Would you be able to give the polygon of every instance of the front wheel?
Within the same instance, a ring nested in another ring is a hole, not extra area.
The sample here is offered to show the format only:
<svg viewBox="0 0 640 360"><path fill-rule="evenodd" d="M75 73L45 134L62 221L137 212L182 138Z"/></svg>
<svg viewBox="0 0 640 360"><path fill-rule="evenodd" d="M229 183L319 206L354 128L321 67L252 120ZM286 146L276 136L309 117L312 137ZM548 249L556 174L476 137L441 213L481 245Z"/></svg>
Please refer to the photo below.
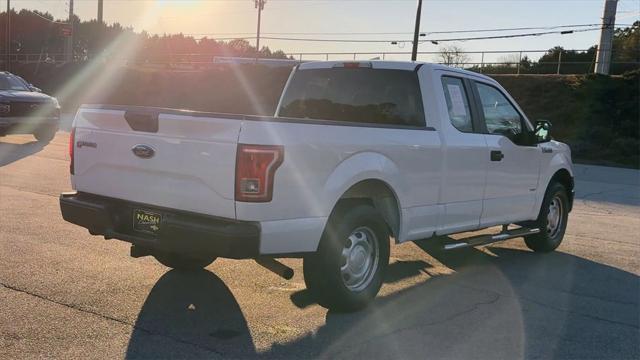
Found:
<svg viewBox="0 0 640 360"><path fill-rule="evenodd" d="M216 257L211 257L199 258L191 257L175 253L158 252L153 255L157 261L166 266L177 270L188 271L193 271L200 270L206 267L215 261Z"/></svg>
<svg viewBox="0 0 640 360"><path fill-rule="evenodd" d="M315 296L320 305L336 311L352 311L365 307L377 294L382 284L383 278L389 259L389 230L384 220L376 210L368 204L353 202L348 202L338 207L331 216L324 232L317 252L304 258L303 266L305 283L310 292Z"/></svg>
<svg viewBox="0 0 640 360"><path fill-rule="evenodd" d="M559 246L563 239L566 229L568 217L569 202L566 189L561 183L551 183L545 195L540 212L535 224L540 229L539 233L525 237L525 244L532 250L539 252L549 252L554 250Z"/></svg>

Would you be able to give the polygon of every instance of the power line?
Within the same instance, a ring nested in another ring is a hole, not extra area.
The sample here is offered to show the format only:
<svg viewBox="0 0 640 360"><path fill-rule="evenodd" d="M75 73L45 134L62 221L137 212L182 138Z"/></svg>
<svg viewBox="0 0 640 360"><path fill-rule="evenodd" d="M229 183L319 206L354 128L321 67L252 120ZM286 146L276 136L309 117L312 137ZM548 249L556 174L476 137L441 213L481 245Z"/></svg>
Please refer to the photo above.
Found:
<svg viewBox="0 0 640 360"><path fill-rule="evenodd" d="M595 28L583 29L576 29L557 31L538 32L532 33L502 35L473 37L450 38L434 39L422 39L421 42L434 42L467 41L478 40L501 39L523 37L543 36L544 35L558 34L563 35L575 33L600 30L600 27L593 27ZM414 41L409 39L393 40L367 39L338 39L316 38L301 38L283 37L263 36L262 39L289 41L325 42L348 43L408 43ZM246 40L255 39L255 37L229 37L225 38L212 38L212 40Z"/></svg>
<svg viewBox="0 0 640 360"><path fill-rule="evenodd" d="M550 26L528 27L505 28L489 29L463 30L447 31L440 31L426 32L426 34L438 34L461 33L489 32L508 31L531 30L548 30L564 28L587 27L598 26L601 24L596 23L594 24L584 24L562 25Z"/></svg>
<svg viewBox="0 0 640 360"><path fill-rule="evenodd" d="M489 32L514 31L529 30L546 30L577 27L589 27L598 26L601 24L577 24L575 25L562 25L550 26L528 27L505 28L489 29L454 30L421 32L421 36L436 34L474 33ZM347 35L355 36L362 35L409 35L414 33L412 32L262 32L263 35L336 35L334 36ZM252 32L217 32L215 33L183 33L183 35L191 36L200 35L198 36L231 35L252 35ZM617 24L617 26L630 26L634 24Z"/></svg>
<svg viewBox="0 0 640 360"><path fill-rule="evenodd" d="M22 9L37 16L52 23L59 24L63 24L65 25L69 23L67 22L61 22L50 19L42 15L37 12L27 9Z"/></svg>
<svg viewBox="0 0 640 360"><path fill-rule="evenodd" d="M536 33L518 34L503 35L478 37L456 38L443 39L423 40L424 41L439 42L462 41L479 40L500 39L526 37L541 36L545 35L558 34L563 35L576 33L581 32L586 32L599 30L602 28L598 27L597 28L583 29L579 29L559 31L539 32Z"/></svg>
<svg viewBox="0 0 640 360"><path fill-rule="evenodd" d="M554 34L560 34L564 35L574 33L600 30L600 28L593 28L591 29L570 30L564 31L544 32L521 34L516 34L493 36L456 38L436 39L423 39L419 42L438 42L463 41L497 39L508 38L525 37L540 36ZM385 40L363 39L330 39L308 38L273 37L267 36L263 36L262 39L289 41L293 41L324 42L360 43L404 43L413 42L409 39L397 40ZM209 40L248 40L255 39L255 37L227 37L223 38L212 38ZM206 38L207 37L202 37L194 39L199 40Z"/></svg>

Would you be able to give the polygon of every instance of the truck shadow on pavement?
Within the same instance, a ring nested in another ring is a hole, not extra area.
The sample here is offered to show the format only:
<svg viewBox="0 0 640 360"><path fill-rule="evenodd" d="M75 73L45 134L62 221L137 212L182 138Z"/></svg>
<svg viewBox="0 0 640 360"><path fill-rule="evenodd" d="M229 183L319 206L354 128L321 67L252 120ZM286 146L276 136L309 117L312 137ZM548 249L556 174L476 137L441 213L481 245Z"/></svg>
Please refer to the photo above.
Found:
<svg viewBox="0 0 640 360"><path fill-rule="evenodd" d="M147 298L139 315L127 349L126 358L207 358L233 351L237 355L244 351L249 355L255 353L255 348L242 312L232 293L220 278L208 271L204 270L193 273L185 273L175 270L171 270L162 276L155 285Z"/></svg>
<svg viewBox="0 0 640 360"><path fill-rule="evenodd" d="M485 253L474 248L445 253L427 241L416 244L433 258L454 271L451 275L434 276L420 284L379 298L365 310L353 314L327 313L324 326L288 342L274 344L268 352L257 353L244 316L232 293L216 275L204 270L194 276L171 271L160 279L151 292L140 313L126 353L128 358L199 358L220 356L235 358L257 357L274 358L425 358L638 358L640 354L636 341L639 334L638 294L640 290L638 276L618 269L560 252L537 254L527 251L494 247ZM391 281L396 281L401 274L409 275L429 264L409 262L406 269L397 272ZM183 311L191 304L195 304L195 311ZM174 341L168 346L167 337Z"/></svg>
<svg viewBox="0 0 640 360"><path fill-rule="evenodd" d="M0 167L7 165L11 163L27 157L36 153L40 151L44 148L46 144L37 141L33 141L26 143L21 144L9 143L4 142L0 141Z"/></svg>

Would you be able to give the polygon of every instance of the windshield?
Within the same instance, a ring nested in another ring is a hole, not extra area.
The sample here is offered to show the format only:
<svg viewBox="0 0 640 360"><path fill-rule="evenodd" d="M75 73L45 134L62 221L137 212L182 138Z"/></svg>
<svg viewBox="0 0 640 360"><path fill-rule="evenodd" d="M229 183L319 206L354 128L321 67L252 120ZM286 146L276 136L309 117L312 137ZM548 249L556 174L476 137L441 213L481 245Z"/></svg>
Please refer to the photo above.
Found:
<svg viewBox="0 0 640 360"><path fill-rule="evenodd" d="M30 91L30 90L25 83L15 76L10 74L0 74L0 90L9 90L26 91Z"/></svg>
<svg viewBox="0 0 640 360"><path fill-rule="evenodd" d="M327 69L299 70L294 74L283 98L279 116L287 117L354 122L415 126L425 126L421 94L416 73L412 71L362 68L364 69L355 69L333 68Z"/></svg>

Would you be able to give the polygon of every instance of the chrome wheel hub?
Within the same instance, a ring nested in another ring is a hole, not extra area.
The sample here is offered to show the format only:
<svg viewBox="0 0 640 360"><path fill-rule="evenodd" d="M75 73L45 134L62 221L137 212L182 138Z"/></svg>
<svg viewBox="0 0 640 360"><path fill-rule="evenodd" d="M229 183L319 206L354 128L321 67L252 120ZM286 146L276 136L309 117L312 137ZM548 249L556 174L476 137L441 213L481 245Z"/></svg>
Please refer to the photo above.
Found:
<svg viewBox="0 0 640 360"><path fill-rule="evenodd" d="M562 209L562 203L559 197L555 196L550 203L547 218L547 231L550 237L555 237L561 227L563 207Z"/></svg>
<svg viewBox="0 0 640 360"><path fill-rule="evenodd" d="M340 270L343 282L348 289L352 291L358 291L367 287L371 282L375 274L375 271L378 265L379 256L378 251L378 240L373 231L367 227L359 227L352 232L347 239L341 254L342 262Z"/></svg>

